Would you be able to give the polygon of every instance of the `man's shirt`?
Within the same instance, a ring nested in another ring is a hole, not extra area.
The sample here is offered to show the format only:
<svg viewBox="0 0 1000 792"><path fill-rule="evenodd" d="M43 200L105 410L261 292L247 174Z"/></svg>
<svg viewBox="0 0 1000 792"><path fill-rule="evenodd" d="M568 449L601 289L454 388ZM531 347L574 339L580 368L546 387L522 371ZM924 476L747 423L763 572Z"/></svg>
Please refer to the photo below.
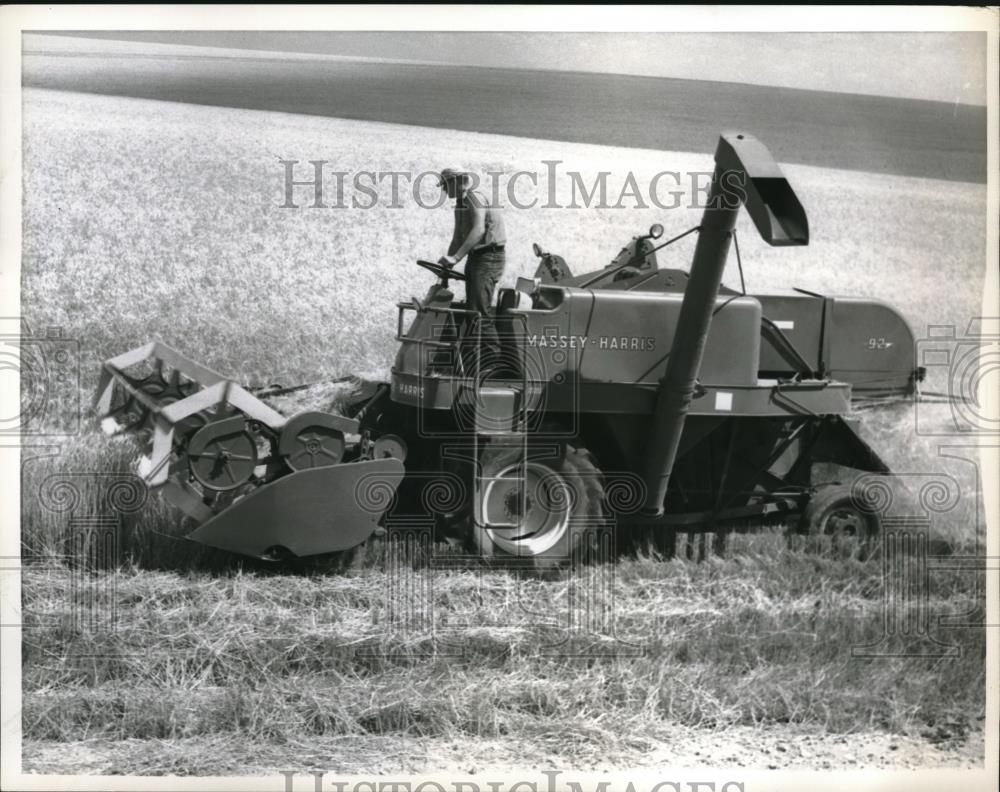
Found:
<svg viewBox="0 0 1000 792"><path fill-rule="evenodd" d="M483 208L485 214L484 221L484 233L470 251L470 255L479 249L493 245L504 245L506 241L504 225L501 213L497 208L491 207L486 199L478 192L469 189L457 202L454 210L455 226L452 242L449 248L449 255L453 254L462 244L474 226L474 211L469 207L470 203Z"/></svg>

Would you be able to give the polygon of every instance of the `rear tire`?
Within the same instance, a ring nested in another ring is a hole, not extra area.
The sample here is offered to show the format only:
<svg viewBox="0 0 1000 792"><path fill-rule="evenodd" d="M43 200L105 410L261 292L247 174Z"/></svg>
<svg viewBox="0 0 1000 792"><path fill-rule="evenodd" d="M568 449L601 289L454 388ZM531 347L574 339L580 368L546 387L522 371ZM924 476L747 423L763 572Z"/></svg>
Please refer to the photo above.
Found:
<svg viewBox="0 0 1000 792"><path fill-rule="evenodd" d="M482 526L473 520L470 537L473 550L481 557L541 569L552 569L569 564L598 560L606 548L602 547L604 479L591 453L585 449L564 444L558 457L539 458L531 456L530 450L526 461L523 447L487 447L480 458L483 481L480 493Z"/></svg>
<svg viewBox="0 0 1000 792"><path fill-rule="evenodd" d="M881 534L881 521L877 513L866 511L853 495L850 486L836 484L820 487L807 503L800 517L799 533L807 535L815 541L821 537L835 547L848 547L868 552Z"/></svg>

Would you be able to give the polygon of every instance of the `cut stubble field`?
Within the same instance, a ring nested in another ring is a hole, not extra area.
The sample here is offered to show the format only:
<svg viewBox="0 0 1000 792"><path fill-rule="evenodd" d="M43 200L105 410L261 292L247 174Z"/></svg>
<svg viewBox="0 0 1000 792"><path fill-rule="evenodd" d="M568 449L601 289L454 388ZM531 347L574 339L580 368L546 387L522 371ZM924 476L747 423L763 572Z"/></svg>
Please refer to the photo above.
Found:
<svg viewBox="0 0 1000 792"><path fill-rule="evenodd" d="M97 435L84 414L84 430L53 457L24 458L22 540L25 553L51 562L24 573L24 767L44 772L230 773L276 771L304 762L333 771L531 766L628 767L662 763L854 767L981 764L985 637L981 630L951 628L939 636L963 648L958 658L851 658L851 647L877 641L882 625L884 584L880 564L787 548L780 536L745 537L733 556L700 564L640 558L610 569L615 634L637 651L598 651L588 658L541 649L573 622L572 579L523 580L502 572L434 574L433 610L461 651L444 651L427 624L400 634L386 628L387 574L377 552L349 574L311 578L212 568L214 560L190 546L179 516L156 502L126 520L123 546L132 557L115 575L83 582L98 604L115 602L115 629L75 632L73 575L53 566L66 516L45 511L36 492L50 474L127 471L133 455L129 444ZM508 282L534 271L531 241L564 256L575 272L603 266L633 234L661 221L671 236L698 223L699 209L546 209L545 160L561 160L560 172L579 171L588 185L605 170L613 204L629 171L644 185L658 171L709 172L711 139L704 155L636 151L380 124L27 89L24 102L23 315L33 329L57 326L81 344L81 403L86 404L101 360L156 337L245 384L326 382L348 373L384 380L395 350L396 301L423 294L429 279L412 261L439 256L450 237L451 211L421 209L401 190L401 208L391 208L386 184L373 209L309 209L310 190L298 187L300 209L283 209L284 160L327 160L329 170L425 172L451 164L484 171L539 172L539 208L507 211ZM806 249L767 249L744 216L738 229L749 291L792 287L882 299L899 307L920 336L928 324L964 325L979 312L986 234L984 185L791 166L784 168L809 214L813 239ZM941 529L958 548L976 549L979 483L974 472L939 457L934 440L914 435L911 405L864 414L865 431L898 471L953 475L967 496ZM934 615L970 613L982 602L975 574L955 571L934 578L930 600ZM329 409L343 395L335 386L320 383L295 402ZM687 268L694 242L689 238L661 253L661 265ZM570 203L568 178L554 184L558 204Z"/></svg>

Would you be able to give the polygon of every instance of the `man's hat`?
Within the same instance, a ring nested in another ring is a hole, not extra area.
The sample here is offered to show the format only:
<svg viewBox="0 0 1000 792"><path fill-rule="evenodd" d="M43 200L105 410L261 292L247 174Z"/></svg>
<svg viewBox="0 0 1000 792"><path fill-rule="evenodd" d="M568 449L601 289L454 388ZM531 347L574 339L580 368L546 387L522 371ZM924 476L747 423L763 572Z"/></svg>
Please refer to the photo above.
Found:
<svg viewBox="0 0 1000 792"><path fill-rule="evenodd" d="M444 186L445 182L454 181L460 179L464 182L468 174L467 171L451 168L446 168L440 172L437 186L439 187Z"/></svg>

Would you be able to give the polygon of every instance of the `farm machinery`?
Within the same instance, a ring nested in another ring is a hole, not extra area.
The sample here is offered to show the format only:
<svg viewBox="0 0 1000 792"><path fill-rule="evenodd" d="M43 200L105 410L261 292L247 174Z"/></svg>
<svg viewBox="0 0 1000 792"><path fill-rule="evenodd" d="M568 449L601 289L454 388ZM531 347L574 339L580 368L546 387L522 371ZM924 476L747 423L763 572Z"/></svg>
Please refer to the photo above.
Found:
<svg viewBox="0 0 1000 792"><path fill-rule="evenodd" d="M501 349L484 361L480 317L455 298L449 284L465 275L431 262L417 262L437 278L424 298L398 303L397 354L388 383L366 383L338 414L316 410L285 417L242 386L156 341L104 362L95 405L109 431L131 431L145 446L138 474L197 523L189 538L231 552L267 560L349 553L385 527L432 526L435 536L462 542L477 556L548 567L593 551L600 543L642 536L671 554L678 534L726 534L749 521L776 519L800 532L869 536L878 531L878 517L848 485L852 476L890 474L885 462L854 430L851 401L913 394L919 379L912 332L897 310L878 302L801 290L751 295L721 285L738 213L745 206L759 235L770 245L806 245L809 235L806 212L766 148L750 135L729 132L718 140L714 175L689 272L657 266L662 226L632 240L609 265L575 276L565 260L534 245L539 270L499 293L494 313ZM823 464L848 471L841 484L815 480L814 471Z"/></svg>

